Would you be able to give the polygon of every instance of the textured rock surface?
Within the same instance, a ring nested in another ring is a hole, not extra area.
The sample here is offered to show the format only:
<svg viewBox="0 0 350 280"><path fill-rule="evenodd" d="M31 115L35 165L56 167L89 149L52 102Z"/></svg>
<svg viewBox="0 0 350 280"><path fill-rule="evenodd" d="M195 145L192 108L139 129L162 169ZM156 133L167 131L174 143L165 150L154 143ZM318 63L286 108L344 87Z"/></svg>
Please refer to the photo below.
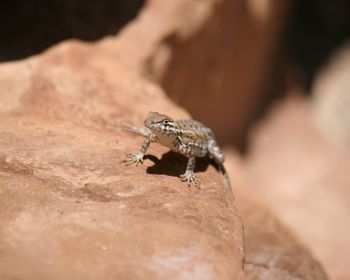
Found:
<svg viewBox="0 0 350 280"><path fill-rule="evenodd" d="M141 75L160 38L178 28L178 15L193 1L149 1L142 13L116 38L106 39L97 44L89 45L74 41L62 43L39 56L15 63L4 63L0 65L0 200L0 279L7 279L257 279L266 279L271 275L281 275L290 278L312 279L315 274L324 279L322 268L294 238L285 235L289 231L277 223L272 214L250 199L248 194L241 195L242 212L247 228L247 270L243 271L244 249L244 236L241 219L233 202L224 190L223 180L214 168L205 161L200 162L197 173L203 184L201 190L186 187L177 177L185 169L185 160L154 144L149 151L150 155L142 166L126 168L121 162L126 154L136 150L144 140L121 131L117 126L117 122L129 122L140 125L149 109L168 113L176 118L189 116L173 104L156 84L146 81ZM232 156L227 165L238 174L242 170L234 162ZM271 264L270 256L279 261ZM293 257L293 263L284 260ZM273 226L264 227L267 222Z"/></svg>
<svg viewBox="0 0 350 280"><path fill-rule="evenodd" d="M248 175L251 180L250 184L261 197L267 200L269 204L282 220L296 232L298 236L313 252L325 266L331 277L350 277L348 262L350 255L350 220L348 219L350 212L349 198L350 194L350 178L349 174L350 162L348 155L328 141L324 137L318 130L308 101L300 97L294 97L276 105L276 109L257 127L253 135L248 158L246 164Z"/></svg>
<svg viewBox="0 0 350 280"><path fill-rule="evenodd" d="M7 135L1 146L3 153L1 164L1 243L0 279L94 279L137 278L147 279L182 278L207 279L218 278L227 279L240 273L242 254L242 227L235 209L226 197L212 167L201 178L207 182L201 191L188 189L174 177L167 175L147 175L145 167L127 169L119 162L127 151L138 145L138 141L124 135L117 145L114 140L118 133L99 131L63 121L54 121L41 118L19 118L2 119L1 135ZM160 162L164 168L175 166L180 170L182 161L174 157ZM153 154L160 155L161 149L156 149Z"/></svg>
<svg viewBox="0 0 350 280"><path fill-rule="evenodd" d="M122 162L126 154L139 148L143 139L126 134L116 127L117 121L130 121L142 125L142 119L149 109L170 112L177 117L187 115L166 100L160 91L140 79L136 80L128 69L105 69L88 65L94 50L75 43L66 43L35 59L8 66L2 65L0 72L11 74L6 77L8 84L15 85L17 80L21 81L16 98L1 105L1 160L0 164L1 206L1 243L0 279L114 279L119 278L167 279L171 278L220 279L240 278L242 273L243 245L242 225L236 209L224 190L222 179L213 167L203 164L200 170L205 172L199 176L204 183L201 191L187 188L177 177L185 167L185 160L170 153L161 156L167 150L156 145L149 150L152 155L143 166L126 168ZM106 70L113 70L114 79L107 79ZM135 81L139 82L137 89L130 86Z"/></svg>

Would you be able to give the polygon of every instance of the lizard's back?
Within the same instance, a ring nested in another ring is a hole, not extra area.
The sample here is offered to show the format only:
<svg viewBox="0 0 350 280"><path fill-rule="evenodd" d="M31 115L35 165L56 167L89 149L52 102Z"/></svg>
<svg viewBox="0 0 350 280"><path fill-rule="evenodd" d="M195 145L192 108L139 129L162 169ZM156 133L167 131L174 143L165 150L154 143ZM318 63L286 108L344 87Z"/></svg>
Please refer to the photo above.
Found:
<svg viewBox="0 0 350 280"><path fill-rule="evenodd" d="M183 140L186 144L192 141L195 144L190 146L194 149L200 148L198 152L195 156L202 157L207 155L215 161L221 165L224 161L224 156L219 145L216 140L214 134L210 128L195 120L180 120L176 122L178 122L179 126L183 128L186 133L183 133L189 137L184 136Z"/></svg>
<svg viewBox="0 0 350 280"><path fill-rule="evenodd" d="M208 153L208 149L210 141L214 138L213 132L207 127L198 121L194 120L177 120L176 124L179 130L178 138L179 144L179 152L186 156L191 155L198 157L205 157Z"/></svg>

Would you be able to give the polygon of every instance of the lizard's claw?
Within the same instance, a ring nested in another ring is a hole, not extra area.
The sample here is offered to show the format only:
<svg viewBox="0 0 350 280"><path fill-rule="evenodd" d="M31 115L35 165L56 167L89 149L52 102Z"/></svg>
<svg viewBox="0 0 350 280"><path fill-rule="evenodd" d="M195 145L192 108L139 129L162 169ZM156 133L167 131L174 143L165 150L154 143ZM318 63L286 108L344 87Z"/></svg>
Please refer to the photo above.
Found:
<svg viewBox="0 0 350 280"><path fill-rule="evenodd" d="M201 183L193 173L194 172L188 171L184 172L186 173L180 175L181 180L188 183L189 186L194 185L198 188L200 188L200 185Z"/></svg>
<svg viewBox="0 0 350 280"><path fill-rule="evenodd" d="M145 156L141 153L140 152L133 154L129 154L125 160L124 159L124 163L127 165L130 165L136 163L136 167L139 163L143 164L143 156Z"/></svg>

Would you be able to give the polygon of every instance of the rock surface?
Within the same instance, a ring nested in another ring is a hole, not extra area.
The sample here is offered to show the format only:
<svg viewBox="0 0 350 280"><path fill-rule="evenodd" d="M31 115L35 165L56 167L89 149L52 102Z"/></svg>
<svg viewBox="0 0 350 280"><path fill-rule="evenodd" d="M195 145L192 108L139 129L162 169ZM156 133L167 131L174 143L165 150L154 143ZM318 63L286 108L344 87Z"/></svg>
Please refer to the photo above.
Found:
<svg viewBox="0 0 350 280"><path fill-rule="evenodd" d="M266 90L270 76L274 74L274 82L279 73L271 74L276 63L276 53L278 49L281 29L283 29L287 15L289 0L280 1L272 0L263 1L259 0L235 0L227 1L209 0L207 1L188 1L178 12L178 28L169 33L159 41L158 46L154 50L146 68L148 76L161 84L171 98L179 104L190 111L195 118L201 120L213 128L216 135L221 143L239 146L243 146L248 129L263 109L266 102L271 99L273 94L271 90Z"/></svg>
<svg viewBox="0 0 350 280"><path fill-rule="evenodd" d="M144 165L127 167L122 162L126 154L138 149L143 140L120 130L117 123L128 122L141 126L146 112L153 110L171 114L174 118L189 117L187 113L173 104L157 84L147 81L141 74L159 39L178 27L177 13L194 1L149 1L142 13L117 38L108 38L96 44L85 44L75 41L65 42L38 56L14 63L0 64L1 101L0 106L0 279L267 279L275 275L292 279L326 279L321 267L310 255L267 210L250 198L250 194L242 194L239 198L247 237L245 245L243 226L235 204L224 190L223 179L205 159L198 166L198 175L203 183L201 190L186 187L177 177L185 169L185 160L160 146L152 145ZM228 161L231 170L239 170L232 157ZM249 261L244 268L244 258ZM245 256L244 245L248 249ZM266 222L273 226L265 227Z"/></svg>
<svg viewBox="0 0 350 280"><path fill-rule="evenodd" d="M278 216L282 220L297 233L300 240L304 242L324 265L333 280L340 277L350 277L348 262L350 255L350 220L348 219L350 212L349 198L350 194L350 178L349 174L350 166L350 160L347 154L325 138L317 128L315 117L312 112L309 101L299 96L295 96L277 104L275 108L261 124L257 126L251 138L250 151L246 163L246 171L250 180L250 186L268 203Z"/></svg>
<svg viewBox="0 0 350 280"><path fill-rule="evenodd" d="M230 150L225 150L228 160L226 166L230 170L233 181L236 186L236 202L244 225L245 241L245 271L248 279L327 279L327 276L318 262L314 260L309 251L301 245L298 239L273 213L270 208L264 205L263 195L250 191L249 187L251 183L250 172L246 167L244 160L238 156L237 152Z"/></svg>
<svg viewBox="0 0 350 280"><path fill-rule="evenodd" d="M274 215L266 206L262 205L260 196L255 197L250 193L240 193L238 202L238 206L245 228L245 242L246 246L245 263L245 269L248 279L327 279L326 274L320 268L320 264L314 261L307 249L300 245L297 239Z"/></svg>
<svg viewBox="0 0 350 280"><path fill-rule="evenodd" d="M13 85L27 74L29 79L21 82L23 88L11 102L3 103L0 126L1 136L1 242L0 279L136 279L192 278L197 279L229 279L242 274L243 244L242 226L235 207L224 191L222 180L212 166L200 177L204 184L202 190L188 189L177 177L185 168L185 161L170 153L161 156L167 150L156 145L149 150L153 156L142 166L126 168L122 161L127 154L139 148L143 140L121 131L117 126L117 121L134 122L141 125L141 120L149 109L170 112L176 117L187 115L171 104L155 86L148 86L140 77L138 90L129 87L135 79L125 67L123 73L113 70L115 78L109 81L103 73L106 69L89 66L88 62L94 49L75 43L66 43L37 58L21 62L14 66L2 65L0 72L13 71L6 81Z"/></svg>
<svg viewBox="0 0 350 280"><path fill-rule="evenodd" d="M348 43L334 54L330 62L326 65L318 76L312 90L312 108L313 114L318 126L325 136L350 156L350 101L350 82L348 78L350 74L350 43Z"/></svg>

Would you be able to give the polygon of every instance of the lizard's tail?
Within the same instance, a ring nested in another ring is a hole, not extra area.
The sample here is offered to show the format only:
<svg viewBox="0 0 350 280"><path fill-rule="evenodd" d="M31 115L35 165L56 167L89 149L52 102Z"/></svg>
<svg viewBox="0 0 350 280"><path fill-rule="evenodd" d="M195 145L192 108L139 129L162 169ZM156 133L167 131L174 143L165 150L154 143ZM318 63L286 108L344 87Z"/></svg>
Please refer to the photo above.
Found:
<svg viewBox="0 0 350 280"><path fill-rule="evenodd" d="M232 193L233 196L233 194L232 187L230 178L223 164L219 164L219 170L222 174L224 178L226 189L228 192Z"/></svg>
<svg viewBox="0 0 350 280"><path fill-rule="evenodd" d="M123 123L119 123L119 126L125 131L129 131L127 132L133 133L137 135L145 136L145 137L149 136L150 132L146 128L142 128L136 127L132 125Z"/></svg>

